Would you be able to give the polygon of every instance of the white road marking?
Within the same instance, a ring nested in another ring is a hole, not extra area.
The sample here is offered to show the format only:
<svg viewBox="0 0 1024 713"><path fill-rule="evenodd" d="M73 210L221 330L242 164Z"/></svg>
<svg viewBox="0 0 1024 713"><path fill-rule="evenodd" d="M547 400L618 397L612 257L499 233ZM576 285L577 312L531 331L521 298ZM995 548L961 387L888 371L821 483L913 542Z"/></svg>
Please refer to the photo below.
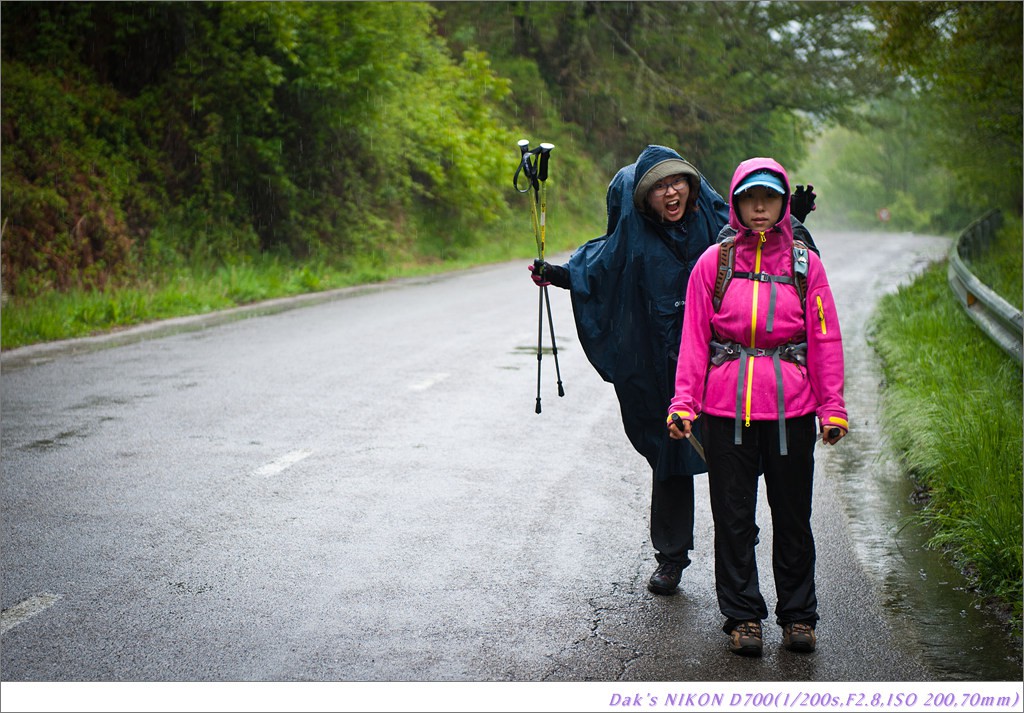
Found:
<svg viewBox="0 0 1024 713"><path fill-rule="evenodd" d="M59 599L59 595L44 593L26 599L0 613L0 634L5 633L16 626L47 609Z"/></svg>
<svg viewBox="0 0 1024 713"><path fill-rule="evenodd" d="M255 471L253 475L265 477L273 476L278 474L312 454L312 451L306 450L297 450L288 453L262 466Z"/></svg>
<svg viewBox="0 0 1024 713"><path fill-rule="evenodd" d="M410 385L409 388L415 391L422 391L430 388L436 384L441 382L449 378L449 373L438 373L432 375L421 381Z"/></svg>

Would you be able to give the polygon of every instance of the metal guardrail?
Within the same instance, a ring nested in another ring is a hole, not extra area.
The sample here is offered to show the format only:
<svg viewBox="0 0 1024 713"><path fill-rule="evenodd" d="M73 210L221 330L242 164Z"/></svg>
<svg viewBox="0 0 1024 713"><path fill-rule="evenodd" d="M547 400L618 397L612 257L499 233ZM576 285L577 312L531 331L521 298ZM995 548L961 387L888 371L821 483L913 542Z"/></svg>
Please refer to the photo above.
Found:
<svg viewBox="0 0 1024 713"><path fill-rule="evenodd" d="M991 211L972 223L963 231L950 251L947 275L949 284L968 314L990 338L1021 364L1024 341L1024 318L1021 311L1011 305L978 279L967 267L963 259L981 254L1002 222L1002 215L997 211Z"/></svg>

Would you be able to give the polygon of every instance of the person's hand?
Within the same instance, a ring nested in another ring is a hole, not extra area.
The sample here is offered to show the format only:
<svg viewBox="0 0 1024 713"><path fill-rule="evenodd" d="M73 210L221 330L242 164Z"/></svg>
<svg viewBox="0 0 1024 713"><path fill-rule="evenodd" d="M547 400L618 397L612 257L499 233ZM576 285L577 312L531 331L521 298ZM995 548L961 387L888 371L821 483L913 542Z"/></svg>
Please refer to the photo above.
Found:
<svg viewBox="0 0 1024 713"><path fill-rule="evenodd" d="M548 264L538 259L534 261L535 262L527 267L531 273L531 278L536 285L540 287L544 287L551 284L547 277L547 270Z"/></svg>
<svg viewBox="0 0 1024 713"><path fill-rule="evenodd" d="M561 266L551 264L536 258L533 264L528 266L533 282L540 287L551 285L565 289L568 289L570 285L569 274L567 269Z"/></svg>
<svg viewBox="0 0 1024 713"><path fill-rule="evenodd" d="M841 427L833 425L826 425L822 427L821 436L823 442L830 445L834 445L847 434L847 430Z"/></svg>
<svg viewBox="0 0 1024 713"><path fill-rule="evenodd" d="M797 185L796 190L791 197L791 202L790 209L792 215L802 222L806 220L807 215L811 212L816 209L815 201L816 195L813 189L813 185L809 184L805 187L802 185Z"/></svg>
<svg viewBox="0 0 1024 713"><path fill-rule="evenodd" d="M689 437L691 433L692 420L681 418L678 413L673 413L670 417L668 424L668 428L670 437L675 440L681 440Z"/></svg>

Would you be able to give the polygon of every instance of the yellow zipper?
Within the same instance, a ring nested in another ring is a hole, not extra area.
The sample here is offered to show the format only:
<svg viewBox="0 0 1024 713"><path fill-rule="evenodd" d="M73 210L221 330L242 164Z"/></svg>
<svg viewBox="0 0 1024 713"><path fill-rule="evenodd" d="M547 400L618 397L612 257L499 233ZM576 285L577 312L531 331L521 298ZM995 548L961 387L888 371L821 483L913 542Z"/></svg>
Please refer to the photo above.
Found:
<svg viewBox="0 0 1024 713"><path fill-rule="evenodd" d="M827 333L827 331L822 300L820 294L816 299L818 315L820 321L821 331L823 335Z"/></svg>
<svg viewBox="0 0 1024 713"><path fill-rule="evenodd" d="M754 356L748 356L745 408L745 426L749 428L752 406L752 388L754 364ZM759 290L760 282L755 280L753 288L752 314L750 338L750 347L755 348ZM762 249L763 245L766 241L766 232L760 232L756 252L754 272L759 273L761 269Z"/></svg>

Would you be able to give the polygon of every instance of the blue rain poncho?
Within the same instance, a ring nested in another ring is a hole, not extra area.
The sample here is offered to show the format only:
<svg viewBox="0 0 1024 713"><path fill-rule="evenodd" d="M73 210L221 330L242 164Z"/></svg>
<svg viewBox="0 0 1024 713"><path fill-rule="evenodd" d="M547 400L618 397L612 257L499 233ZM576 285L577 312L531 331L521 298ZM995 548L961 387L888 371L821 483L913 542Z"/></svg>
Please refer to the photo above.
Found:
<svg viewBox="0 0 1024 713"><path fill-rule="evenodd" d="M635 449L647 459L659 481L668 477L706 472L706 466L687 441L669 439L665 418L672 396L688 278L695 261L715 240L729 218L728 204L701 175L696 210L688 210L680 222L668 225L634 205L634 181L663 160L682 157L669 147L651 145L642 152L635 163L621 168L609 184L607 198L607 233L580 246L565 266L571 278L570 290L578 336L589 361L605 381L614 384L625 432Z"/></svg>

